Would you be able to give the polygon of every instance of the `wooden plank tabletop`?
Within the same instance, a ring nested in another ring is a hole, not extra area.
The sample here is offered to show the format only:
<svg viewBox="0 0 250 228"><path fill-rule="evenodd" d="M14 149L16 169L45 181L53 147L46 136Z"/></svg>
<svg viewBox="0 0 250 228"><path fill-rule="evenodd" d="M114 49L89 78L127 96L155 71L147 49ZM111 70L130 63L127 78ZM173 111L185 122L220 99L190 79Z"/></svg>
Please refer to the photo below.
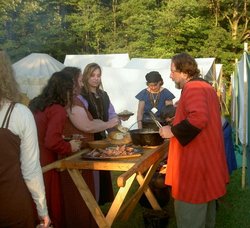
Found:
<svg viewBox="0 0 250 228"><path fill-rule="evenodd" d="M146 171L150 166L163 157L167 153L169 141L165 141L164 143L158 146L147 148L143 148L143 152L142 156L133 158L125 159L96 160L90 159L82 159L81 156L85 153L89 152L91 149L85 149L70 156L66 158L57 161L46 166L42 167L43 172L47 171L54 168L63 169L82 169L97 170L120 171L126 171L117 178L117 185L120 187L124 186L127 179L132 175L139 172L142 173Z"/></svg>
<svg viewBox="0 0 250 228"><path fill-rule="evenodd" d="M68 157L42 167L43 172L46 172L52 169L67 169L80 194L96 221L99 227L111 228L112 225L115 219L119 217L123 220L127 220L134 209L140 198L143 193L144 192L151 205L156 211L161 209L157 201L151 191L148 185L154 173L162 159L167 155L169 142L166 140L163 144L152 148L143 148L142 156L133 158L126 159L94 160L90 159L86 160L81 158L84 153L88 153L91 149L85 149L74 154ZM82 169L97 170L122 171L124 172L117 178L117 184L119 188L114 200L111 205L106 216L102 212L102 211L88 187L81 174ZM125 202L124 201L131 187L134 180L138 180L139 186L135 193Z"/></svg>

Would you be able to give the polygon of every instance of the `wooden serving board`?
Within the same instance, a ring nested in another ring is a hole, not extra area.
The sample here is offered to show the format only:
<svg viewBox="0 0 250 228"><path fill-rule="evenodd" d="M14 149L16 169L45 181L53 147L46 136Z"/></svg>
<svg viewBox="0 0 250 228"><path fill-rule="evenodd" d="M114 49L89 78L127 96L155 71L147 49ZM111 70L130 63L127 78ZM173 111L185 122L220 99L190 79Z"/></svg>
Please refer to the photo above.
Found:
<svg viewBox="0 0 250 228"><path fill-rule="evenodd" d="M139 157L143 154L141 153L133 153L135 154L120 156L114 156L98 157L88 156L87 154L83 154L81 157L82 159L93 160L114 160L127 159Z"/></svg>

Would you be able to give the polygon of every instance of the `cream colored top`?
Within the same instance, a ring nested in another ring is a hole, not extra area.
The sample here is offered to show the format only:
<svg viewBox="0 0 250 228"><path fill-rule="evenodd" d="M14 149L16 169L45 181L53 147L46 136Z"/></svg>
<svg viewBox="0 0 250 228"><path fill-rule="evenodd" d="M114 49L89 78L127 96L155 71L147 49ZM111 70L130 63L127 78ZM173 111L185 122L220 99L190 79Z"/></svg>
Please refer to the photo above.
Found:
<svg viewBox="0 0 250 228"><path fill-rule="evenodd" d="M11 115L8 129L13 133L19 136L21 140L21 155L20 153L21 170L24 180L29 190L36 205L37 211L39 216L44 216L48 215L43 177L39 157L39 149L38 142L36 125L32 114L30 110L24 105L20 104L16 104L13 110ZM3 120L10 103L6 102L0 111L0 126L2 126Z"/></svg>

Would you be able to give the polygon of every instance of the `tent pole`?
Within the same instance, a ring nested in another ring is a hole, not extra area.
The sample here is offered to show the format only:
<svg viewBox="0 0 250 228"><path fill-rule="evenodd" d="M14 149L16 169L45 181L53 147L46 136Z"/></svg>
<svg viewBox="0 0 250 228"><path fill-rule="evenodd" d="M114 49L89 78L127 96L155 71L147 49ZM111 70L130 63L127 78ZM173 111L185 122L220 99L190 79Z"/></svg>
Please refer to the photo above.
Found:
<svg viewBox="0 0 250 228"><path fill-rule="evenodd" d="M246 57L247 47L247 43L244 43L243 63L243 69L244 87L244 103L243 122L243 144L242 165L242 188L245 188L246 184L246 165L247 155L246 150L247 142L246 137L247 139L247 122L248 100L248 88L247 75L247 71L246 67L247 67Z"/></svg>
<svg viewBox="0 0 250 228"><path fill-rule="evenodd" d="M239 119L238 114L238 82L239 78L237 73L234 74L235 80L235 86L234 84L235 88L234 87L235 91L235 129L236 129L235 133L236 145L240 144L239 143L239 131L238 127L239 128L238 124ZM235 59L235 66L238 66L238 59Z"/></svg>

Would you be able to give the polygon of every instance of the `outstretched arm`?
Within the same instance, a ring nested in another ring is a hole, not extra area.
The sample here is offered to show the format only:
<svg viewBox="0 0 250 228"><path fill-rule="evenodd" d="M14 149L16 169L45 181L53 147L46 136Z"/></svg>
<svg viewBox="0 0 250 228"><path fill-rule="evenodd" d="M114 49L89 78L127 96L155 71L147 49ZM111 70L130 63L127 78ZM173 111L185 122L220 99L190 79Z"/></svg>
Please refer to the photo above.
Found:
<svg viewBox="0 0 250 228"><path fill-rule="evenodd" d="M85 109L83 107L77 106L73 106L73 107L70 111L68 108L67 112L70 119L74 126L80 130L85 132L92 133L100 132L110 128L112 128L118 124L119 123L119 119L117 117L105 122L99 119L95 119L91 120L89 119Z"/></svg>

